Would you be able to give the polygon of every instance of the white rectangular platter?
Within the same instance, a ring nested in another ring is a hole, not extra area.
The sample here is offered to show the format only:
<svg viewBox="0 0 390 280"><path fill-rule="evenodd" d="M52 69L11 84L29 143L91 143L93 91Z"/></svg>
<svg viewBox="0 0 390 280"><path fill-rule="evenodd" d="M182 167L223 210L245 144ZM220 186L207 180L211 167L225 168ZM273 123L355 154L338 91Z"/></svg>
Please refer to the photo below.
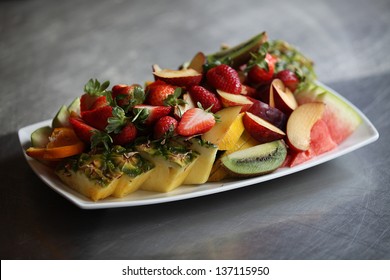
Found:
<svg viewBox="0 0 390 280"><path fill-rule="evenodd" d="M330 92L339 97L352 106L361 117L362 122L355 132L335 149L312 159L300 165L290 168L280 168L272 173L253 178L232 180L213 183L206 183L202 185L192 186L182 186L168 193L157 193L145 191L137 191L123 198L109 198L96 202L92 201L68 187L57 177L52 169L35 160L24 154L29 165L39 178L52 189L79 207L85 209L96 209L148 205L188 199L227 191L260 183L301 171L344 155L371 143L377 140L379 136L378 132L371 122L361 111L335 91L327 87ZM30 136L33 131L40 127L52 124L50 119L21 128L18 133L21 146L23 150L30 146Z"/></svg>

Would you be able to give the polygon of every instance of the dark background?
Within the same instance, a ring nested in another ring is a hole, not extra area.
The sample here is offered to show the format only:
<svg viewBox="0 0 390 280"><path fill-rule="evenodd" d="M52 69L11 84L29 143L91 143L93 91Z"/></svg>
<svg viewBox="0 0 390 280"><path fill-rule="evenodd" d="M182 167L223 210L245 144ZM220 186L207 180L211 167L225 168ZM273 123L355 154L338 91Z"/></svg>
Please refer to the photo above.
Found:
<svg viewBox="0 0 390 280"><path fill-rule="evenodd" d="M390 55L390 0L357 1L252 1L248 0L234 1L175 1L48 1L0 1L0 179L1 259L390 259L390 176L389 167ZM378 141L357 151L311 169L268 182L216 195L159 205L101 210L81 210L50 189L31 170L25 160L17 136L18 129L33 123L52 118L61 105L66 104L82 93L83 84L91 77L118 83L141 83L152 78L151 65L156 63L165 68L175 68L201 50L207 53L215 51L221 43L236 44L264 30L273 39L283 39L295 45L315 61L319 79L342 94L365 113L381 134Z"/></svg>

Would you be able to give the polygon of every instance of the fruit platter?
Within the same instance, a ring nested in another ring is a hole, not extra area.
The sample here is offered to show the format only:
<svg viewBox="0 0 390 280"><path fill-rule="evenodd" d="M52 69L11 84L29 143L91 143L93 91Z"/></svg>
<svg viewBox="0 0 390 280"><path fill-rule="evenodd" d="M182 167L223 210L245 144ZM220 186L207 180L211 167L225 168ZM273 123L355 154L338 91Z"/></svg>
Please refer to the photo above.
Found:
<svg viewBox="0 0 390 280"><path fill-rule="evenodd" d="M27 160L32 169L46 184L81 208L90 209L147 205L197 197L253 185L303 170L346 154L376 140L379 136L374 126L361 111L339 94L317 80L313 62L295 47L282 40L269 40L267 32L263 32L233 47L223 46L213 54L206 54L201 51L175 69L163 68L156 64L151 67L151 78L140 85L133 81L112 85L109 81L89 80L71 104L62 106L52 119L19 129L19 138Z"/></svg>

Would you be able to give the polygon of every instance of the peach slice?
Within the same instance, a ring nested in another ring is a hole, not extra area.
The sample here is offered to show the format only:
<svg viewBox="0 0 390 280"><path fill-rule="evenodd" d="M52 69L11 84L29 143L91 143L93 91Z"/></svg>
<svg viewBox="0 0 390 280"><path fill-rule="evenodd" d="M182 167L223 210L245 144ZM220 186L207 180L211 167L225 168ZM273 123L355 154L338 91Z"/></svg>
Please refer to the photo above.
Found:
<svg viewBox="0 0 390 280"><path fill-rule="evenodd" d="M192 59L189 64L188 67L189 69L193 69L200 73L203 73L203 66L206 62L207 59L204 53L202 52L198 52Z"/></svg>
<svg viewBox="0 0 390 280"><path fill-rule="evenodd" d="M298 104L293 94L290 89L286 87L280 79L274 79L271 84L269 96L269 105L272 107L276 107L287 115L290 115L298 106Z"/></svg>
<svg viewBox="0 0 390 280"><path fill-rule="evenodd" d="M161 69L158 65L153 65L153 74L155 79L164 81L169 84L181 87L189 87L194 85L198 85L201 81L203 76L202 73L190 68L178 70L165 69Z"/></svg>
<svg viewBox="0 0 390 280"><path fill-rule="evenodd" d="M221 90L217 90L217 93L220 98L221 102L222 103L224 107L241 106L242 106L241 112L245 112L246 111L253 105L253 101L251 99L244 95L235 94L229 93L226 92Z"/></svg>
<svg viewBox="0 0 390 280"><path fill-rule="evenodd" d="M325 104L320 102L314 102L310 103L307 103L300 106L292 112L287 122L287 137L289 146L295 150L300 151L305 151L310 148L311 138L311 131L315 123L322 118L325 110Z"/></svg>
<svg viewBox="0 0 390 280"><path fill-rule="evenodd" d="M253 138L261 143L271 142L277 140L284 138L285 134L283 131L269 122L247 111L243 117L243 123L246 130Z"/></svg>

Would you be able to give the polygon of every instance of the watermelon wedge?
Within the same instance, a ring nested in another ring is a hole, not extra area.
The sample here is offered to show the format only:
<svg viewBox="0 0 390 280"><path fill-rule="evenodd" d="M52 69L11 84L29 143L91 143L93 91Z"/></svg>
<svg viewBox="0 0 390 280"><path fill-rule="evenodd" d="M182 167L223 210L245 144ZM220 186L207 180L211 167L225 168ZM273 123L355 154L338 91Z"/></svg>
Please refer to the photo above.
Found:
<svg viewBox="0 0 390 280"><path fill-rule="evenodd" d="M355 131L362 121L361 117L358 114L347 102L336 96L324 87L317 84L311 84L295 93L295 97L299 105L310 102L322 102L326 104L326 107L324 115L322 119L327 125L331 137L336 144L339 144L343 141Z"/></svg>
<svg viewBox="0 0 390 280"><path fill-rule="evenodd" d="M303 152L297 152L291 149L289 151L288 163L287 161L284 166L288 166L292 167L302 163L314 157L329 151L337 147L337 143L332 139L330 132L327 125L323 119L319 119L314 125L311 130L310 135L311 140L309 149Z"/></svg>

